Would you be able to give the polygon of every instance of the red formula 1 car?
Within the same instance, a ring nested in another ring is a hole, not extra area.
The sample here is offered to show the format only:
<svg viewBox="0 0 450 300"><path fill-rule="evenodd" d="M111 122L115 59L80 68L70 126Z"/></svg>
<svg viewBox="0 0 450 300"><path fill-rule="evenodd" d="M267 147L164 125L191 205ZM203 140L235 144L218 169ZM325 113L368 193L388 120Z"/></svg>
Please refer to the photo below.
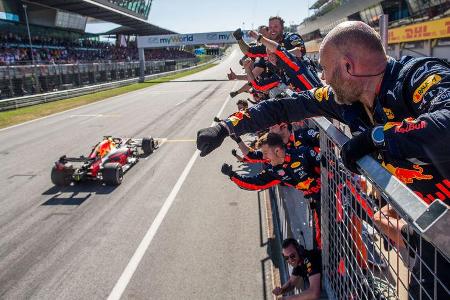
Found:
<svg viewBox="0 0 450 300"><path fill-rule="evenodd" d="M158 142L149 136L141 139L135 138L122 138L105 136L103 140L94 146L88 157L83 156L77 157L68 157L65 155L55 162L51 172L51 180L57 186L66 186L71 184L71 182L79 182L85 180L100 180L109 185L118 185L122 182L123 174L131 167L138 162L140 156L139 149L146 155L151 154L158 146ZM72 163L80 163L79 167L74 167Z"/></svg>

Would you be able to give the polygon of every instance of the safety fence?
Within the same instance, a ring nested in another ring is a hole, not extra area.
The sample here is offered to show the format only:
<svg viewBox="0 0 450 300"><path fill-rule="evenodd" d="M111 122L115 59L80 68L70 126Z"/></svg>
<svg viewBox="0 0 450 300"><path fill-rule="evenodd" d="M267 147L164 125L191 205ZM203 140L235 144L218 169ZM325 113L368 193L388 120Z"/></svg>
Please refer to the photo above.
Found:
<svg viewBox="0 0 450 300"><path fill-rule="evenodd" d="M123 86L138 82L139 80L139 74L127 79L116 80L104 83L100 83L92 85L88 85L81 87L71 88L64 90L50 92L18 97L9 98L0 100L0 111L4 111L32 105L54 101L83 95L109 89ZM177 67L175 70L169 71L156 72L152 74L151 72L145 72L150 74L144 76L145 81L158 78L165 76L172 75L191 69L202 67L204 65L214 62L220 58L213 58L201 64L190 66L188 63Z"/></svg>
<svg viewBox="0 0 450 300"><path fill-rule="evenodd" d="M330 299L450 299L450 235L448 231L450 220L447 206L437 199L428 205L410 190L398 179L390 174L373 158L366 156L358 162L359 168L363 175L357 175L347 170L341 162L339 153L342 146L349 138L340 130L325 118L315 118L311 123L321 131L322 176L321 220L323 287ZM309 250L312 246L311 214L302 196L291 188L285 187L277 187L271 190L274 216L282 238L294 237ZM405 170L404 175L410 174L412 180L415 173ZM450 191L450 182L445 182L448 188ZM286 278L286 273L280 278Z"/></svg>
<svg viewBox="0 0 450 300"><path fill-rule="evenodd" d="M73 64L44 64L13 66L0 66L0 99L4 99L23 96L63 90L86 86L138 77L140 74L140 64L138 60L134 62L105 62ZM145 75L149 75L159 73L178 70L184 68L192 67L198 63L198 58L188 58L190 59L163 60L149 61L145 62Z"/></svg>

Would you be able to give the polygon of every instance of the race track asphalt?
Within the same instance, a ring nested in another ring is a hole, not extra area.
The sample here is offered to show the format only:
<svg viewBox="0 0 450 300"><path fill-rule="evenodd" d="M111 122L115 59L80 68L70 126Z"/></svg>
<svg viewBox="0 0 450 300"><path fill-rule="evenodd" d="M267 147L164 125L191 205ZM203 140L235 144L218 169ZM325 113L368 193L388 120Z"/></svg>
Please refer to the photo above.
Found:
<svg viewBox="0 0 450 300"><path fill-rule="evenodd" d="M211 125L213 119L227 100L221 118L235 111L236 98L229 100L228 93L243 82L215 81L225 79L230 66L239 71L238 59L243 55L235 48L217 66L194 75L119 96L21 125L0 130L0 299L113 299L119 295L123 299L268 299L272 288L270 263L267 252L266 218L262 193L240 190L220 172L221 163L226 162L238 165L230 153L235 144L228 138L222 147L205 158L196 156L195 138L197 130ZM151 136L166 140L157 151L142 160L125 174L123 182L119 187L106 186L95 181L58 189L50 181L51 166L61 155L76 156L87 153L104 135L131 137ZM146 247L138 247L152 226L155 234ZM134 268L130 268L130 260L139 248L138 258ZM160 213L163 206L171 198L174 202L164 213ZM151 225L160 222L160 226ZM162 219L154 220L159 215Z"/></svg>

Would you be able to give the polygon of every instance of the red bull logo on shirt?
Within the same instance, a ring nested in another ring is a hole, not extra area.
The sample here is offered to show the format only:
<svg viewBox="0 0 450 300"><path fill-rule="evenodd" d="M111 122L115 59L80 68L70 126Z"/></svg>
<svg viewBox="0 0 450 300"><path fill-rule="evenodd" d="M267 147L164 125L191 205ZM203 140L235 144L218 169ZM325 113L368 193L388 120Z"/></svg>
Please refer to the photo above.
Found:
<svg viewBox="0 0 450 300"><path fill-rule="evenodd" d="M414 130L418 130L426 128L427 124L425 121L421 120L416 120L412 118L408 118L401 122L387 122L384 126L384 131L388 130L394 127L395 127L395 132L398 133L406 133Z"/></svg>
<svg viewBox="0 0 450 300"><path fill-rule="evenodd" d="M413 165L413 170L404 168L396 167L390 164L387 164L383 163L382 166L401 181L406 184L410 184L413 183L413 180L428 180L433 179L433 175L429 175L423 174L423 168L418 165Z"/></svg>
<svg viewBox="0 0 450 300"><path fill-rule="evenodd" d="M398 126L395 128L395 132L400 133L406 133L414 130L418 130L426 128L427 124L425 121L406 121L406 126Z"/></svg>
<svg viewBox="0 0 450 300"><path fill-rule="evenodd" d="M307 190L311 187L310 186L314 180L314 178L308 177L308 179L301 182L296 185L296 188L302 190Z"/></svg>

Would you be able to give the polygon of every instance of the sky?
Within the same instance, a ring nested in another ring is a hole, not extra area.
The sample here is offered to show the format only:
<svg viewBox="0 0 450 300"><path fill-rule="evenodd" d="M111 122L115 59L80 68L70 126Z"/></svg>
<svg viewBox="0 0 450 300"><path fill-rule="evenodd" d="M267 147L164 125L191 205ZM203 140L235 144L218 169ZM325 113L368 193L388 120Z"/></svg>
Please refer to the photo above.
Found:
<svg viewBox="0 0 450 300"><path fill-rule="evenodd" d="M285 21L285 25L298 24L305 18L308 17L308 7L312 5L316 0L305 1L297 0L275 1L259 0L224 0L153 0L151 9L148 20L152 24L180 33L191 33L225 31L231 31L240 27L243 29L256 29L259 25L268 24L269 16L280 15ZM86 31L95 33L104 32L119 26L109 23L102 23L98 24L87 24Z"/></svg>

